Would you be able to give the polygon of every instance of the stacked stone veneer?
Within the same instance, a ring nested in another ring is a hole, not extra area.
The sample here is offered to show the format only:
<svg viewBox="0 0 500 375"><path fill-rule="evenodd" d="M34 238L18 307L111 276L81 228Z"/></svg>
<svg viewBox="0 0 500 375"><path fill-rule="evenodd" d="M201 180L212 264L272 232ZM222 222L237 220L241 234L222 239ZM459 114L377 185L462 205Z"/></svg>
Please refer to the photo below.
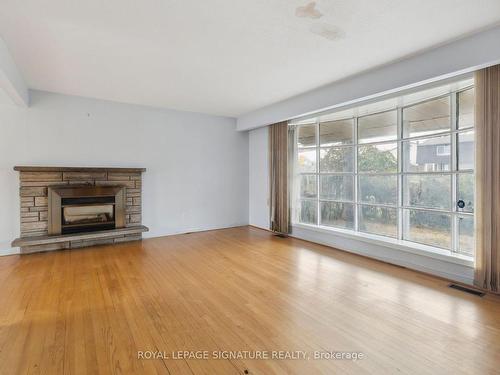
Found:
<svg viewBox="0 0 500 375"><path fill-rule="evenodd" d="M141 215L142 209L141 202L142 172L117 172L113 171L89 172L83 171L20 171L20 198L21 238L48 235L48 187L74 184L102 186L108 185L118 185L126 187L126 227L140 226L142 221ZM113 238L71 241L71 242L39 246L36 248L23 250L39 251L71 248L141 239L141 233Z"/></svg>

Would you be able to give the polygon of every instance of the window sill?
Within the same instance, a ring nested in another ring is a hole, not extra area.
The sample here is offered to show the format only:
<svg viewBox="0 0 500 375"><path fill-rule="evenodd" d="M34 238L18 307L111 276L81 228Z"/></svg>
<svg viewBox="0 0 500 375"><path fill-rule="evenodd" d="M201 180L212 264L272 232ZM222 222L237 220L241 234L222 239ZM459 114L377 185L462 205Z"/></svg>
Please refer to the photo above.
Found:
<svg viewBox="0 0 500 375"><path fill-rule="evenodd" d="M351 239L379 245L406 252L431 258L442 260L451 263L473 268L474 266L474 262L473 258L460 254L454 254L446 250L421 244L414 243L407 241L394 239L380 236L337 228L295 223L292 226L292 236L293 234L293 227L305 229L321 233L335 235Z"/></svg>

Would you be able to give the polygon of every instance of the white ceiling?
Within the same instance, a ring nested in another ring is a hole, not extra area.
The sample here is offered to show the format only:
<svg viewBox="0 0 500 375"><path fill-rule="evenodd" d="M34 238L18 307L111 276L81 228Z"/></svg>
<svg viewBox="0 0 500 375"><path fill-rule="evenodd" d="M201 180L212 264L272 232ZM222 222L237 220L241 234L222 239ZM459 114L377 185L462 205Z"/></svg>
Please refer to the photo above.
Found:
<svg viewBox="0 0 500 375"><path fill-rule="evenodd" d="M228 116L237 116L368 69L381 65L496 24L500 23L500 0L318 0L315 5L306 0L74 0L0 0L0 33L30 88L74 95Z"/></svg>

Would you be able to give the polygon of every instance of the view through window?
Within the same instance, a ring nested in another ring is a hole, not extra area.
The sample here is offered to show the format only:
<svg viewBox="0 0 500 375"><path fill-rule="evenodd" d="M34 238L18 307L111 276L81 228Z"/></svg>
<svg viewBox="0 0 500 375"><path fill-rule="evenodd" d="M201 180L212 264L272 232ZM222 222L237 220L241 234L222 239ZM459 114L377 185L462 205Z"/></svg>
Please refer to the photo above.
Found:
<svg viewBox="0 0 500 375"><path fill-rule="evenodd" d="M292 123L296 127L295 136L296 141L292 208L294 222L363 232L442 248L454 253L472 256L474 251L474 91L472 79L441 87Z"/></svg>

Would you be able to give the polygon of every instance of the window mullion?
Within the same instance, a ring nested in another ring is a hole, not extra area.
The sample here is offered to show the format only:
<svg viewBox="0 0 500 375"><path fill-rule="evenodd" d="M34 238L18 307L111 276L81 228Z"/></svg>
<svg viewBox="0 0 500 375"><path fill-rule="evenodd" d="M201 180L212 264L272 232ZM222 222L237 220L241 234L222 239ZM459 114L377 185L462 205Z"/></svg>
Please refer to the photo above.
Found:
<svg viewBox="0 0 500 375"><path fill-rule="evenodd" d="M353 160L354 160L353 170L354 174L354 215L354 229L356 232L359 231L359 221L358 214L359 216L358 197L358 185L359 181L358 176L358 121L359 117L355 117L354 121L353 136L353 142L354 146L353 148L354 156Z"/></svg>
<svg viewBox="0 0 500 375"><path fill-rule="evenodd" d="M321 212L320 205L320 188L321 190L320 181L320 155L321 151L320 142L320 126L319 117L316 122L316 175L317 193L316 200L317 204L316 206L317 212L317 216L316 225L320 225L321 221L321 217L320 216Z"/></svg>
<svg viewBox="0 0 500 375"><path fill-rule="evenodd" d="M457 181L458 159L458 145L457 141L458 133L454 132L458 129L457 112L457 93L453 92L451 95L451 131L452 129L451 138L451 169L452 173L451 184L451 209L452 213L451 218L452 219L451 226L451 251L454 253L458 253L459 249L458 230L458 222L456 213L457 191Z"/></svg>
<svg viewBox="0 0 500 375"><path fill-rule="evenodd" d="M402 122L403 120L402 111L402 107L399 106L397 110L397 128L398 150L398 184L397 182L398 190L398 212L397 229L398 233L397 238L401 241L403 238L403 208L402 210L403 202L403 158L402 143L401 139L403 138L403 126Z"/></svg>

